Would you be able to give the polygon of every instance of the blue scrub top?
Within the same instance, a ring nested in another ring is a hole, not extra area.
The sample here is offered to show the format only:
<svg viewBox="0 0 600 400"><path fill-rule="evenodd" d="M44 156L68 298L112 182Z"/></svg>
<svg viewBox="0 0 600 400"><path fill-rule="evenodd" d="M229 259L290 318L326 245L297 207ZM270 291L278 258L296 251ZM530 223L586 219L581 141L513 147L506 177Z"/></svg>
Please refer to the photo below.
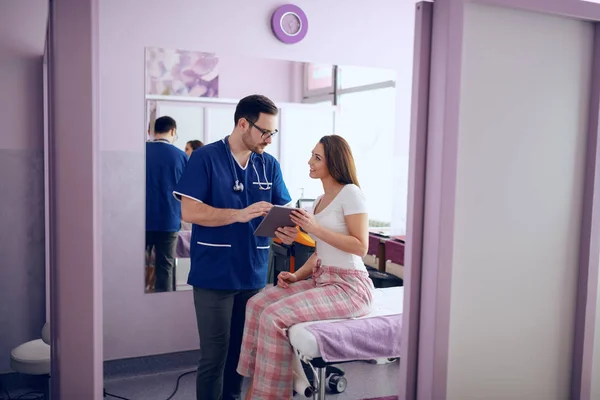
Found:
<svg viewBox="0 0 600 400"><path fill-rule="evenodd" d="M183 173L189 158L186 153L169 143L160 141L146 142L146 231L175 232L180 231L181 221L181 204L171 195Z"/></svg>
<svg viewBox="0 0 600 400"><path fill-rule="evenodd" d="M173 194L180 200L182 195L216 208L235 209L243 209L256 202L265 201L275 205L286 205L292 200L283 180L280 165L272 155L265 153L261 155L252 153L245 169L242 169L234 159L224 139L204 146L194 151L184 172ZM270 238L266 237L256 237L253 233L262 220L262 216L245 223L239 223L218 227L209 227L193 225L190 248L191 256L191 267L187 283L198 288L218 290L255 290L266 286ZM233 190L235 179L232 168L232 161L239 180L244 186L244 190L238 193Z"/></svg>

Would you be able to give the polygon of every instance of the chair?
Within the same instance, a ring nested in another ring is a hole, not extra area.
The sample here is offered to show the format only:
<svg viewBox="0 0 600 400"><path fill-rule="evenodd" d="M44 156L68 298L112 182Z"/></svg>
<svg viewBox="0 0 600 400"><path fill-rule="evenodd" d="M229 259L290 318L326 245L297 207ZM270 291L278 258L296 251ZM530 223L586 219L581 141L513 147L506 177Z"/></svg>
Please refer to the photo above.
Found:
<svg viewBox="0 0 600 400"><path fill-rule="evenodd" d="M45 400L49 400L50 358L51 360L50 343L50 326L47 322L42 329L42 338L30 341L22 344L18 346L11 351L11 357L10 366L15 372L27 375L34 375L46 377L43 392Z"/></svg>

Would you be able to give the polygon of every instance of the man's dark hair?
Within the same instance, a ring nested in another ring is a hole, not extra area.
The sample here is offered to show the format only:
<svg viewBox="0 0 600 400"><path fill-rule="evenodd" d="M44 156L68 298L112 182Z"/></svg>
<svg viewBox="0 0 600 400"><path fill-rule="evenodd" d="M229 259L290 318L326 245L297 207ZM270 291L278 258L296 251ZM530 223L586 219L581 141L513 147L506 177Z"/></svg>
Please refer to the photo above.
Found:
<svg viewBox="0 0 600 400"><path fill-rule="evenodd" d="M236 126L240 118L244 118L254 123L258 120L261 113L276 116L278 113L278 109L274 103L268 97L261 95L250 95L240 100L237 105L234 117L234 123Z"/></svg>
<svg viewBox="0 0 600 400"><path fill-rule="evenodd" d="M191 140L186 143L187 144L189 144L193 151L203 146L204 145L202 141L198 140Z"/></svg>
<svg viewBox="0 0 600 400"><path fill-rule="evenodd" d="M171 130L177 128L176 121L172 118L168 116L164 116L156 119L154 126L154 130L155 134L163 134L167 133Z"/></svg>

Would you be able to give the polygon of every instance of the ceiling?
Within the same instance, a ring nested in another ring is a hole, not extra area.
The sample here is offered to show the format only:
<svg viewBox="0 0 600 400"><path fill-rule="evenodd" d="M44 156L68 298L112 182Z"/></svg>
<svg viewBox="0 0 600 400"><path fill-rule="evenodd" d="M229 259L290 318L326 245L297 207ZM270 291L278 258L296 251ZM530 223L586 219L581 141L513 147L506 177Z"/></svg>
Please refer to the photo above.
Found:
<svg viewBox="0 0 600 400"><path fill-rule="evenodd" d="M42 56L44 52L48 11L48 4L49 0L0 0L0 60L8 53L24 56Z"/></svg>

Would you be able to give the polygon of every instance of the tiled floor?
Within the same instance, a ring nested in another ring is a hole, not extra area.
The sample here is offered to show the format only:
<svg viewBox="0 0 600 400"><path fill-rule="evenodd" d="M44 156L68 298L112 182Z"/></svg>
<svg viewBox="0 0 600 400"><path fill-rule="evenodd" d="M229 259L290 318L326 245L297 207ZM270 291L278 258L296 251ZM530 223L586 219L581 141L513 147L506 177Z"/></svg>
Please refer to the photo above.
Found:
<svg viewBox="0 0 600 400"><path fill-rule="evenodd" d="M357 400L374 397L395 395L398 391L399 371L399 363L377 365L360 362L342 365L348 381L348 386L345 392L337 395L330 394L326 397L331 400ZM173 392L178 378L186 369L160 373L121 378L115 376L105 380L105 389L110 393L131 400L166 400ZM172 400L195 400L195 374L191 373L181 378L179 388ZM249 382L245 382L244 387L244 392ZM300 399L300 395L296 395L294 399Z"/></svg>

